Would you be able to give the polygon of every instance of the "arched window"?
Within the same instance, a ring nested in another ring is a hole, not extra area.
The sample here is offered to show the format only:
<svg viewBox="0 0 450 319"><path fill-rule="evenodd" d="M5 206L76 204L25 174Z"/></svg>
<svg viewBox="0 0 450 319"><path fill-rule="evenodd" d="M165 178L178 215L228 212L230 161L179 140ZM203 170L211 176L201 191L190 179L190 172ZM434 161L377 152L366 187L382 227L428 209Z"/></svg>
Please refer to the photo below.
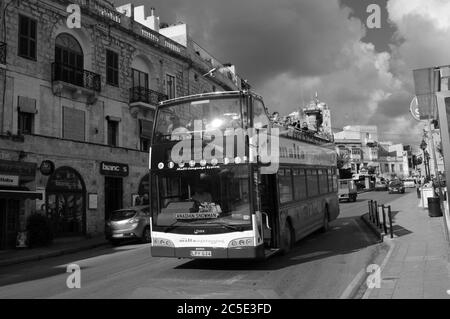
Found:
<svg viewBox="0 0 450 319"><path fill-rule="evenodd" d="M73 36L63 33L57 36L55 44L55 70L59 80L77 85L82 86L83 82L84 56L82 49L78 41Z"/></svg>

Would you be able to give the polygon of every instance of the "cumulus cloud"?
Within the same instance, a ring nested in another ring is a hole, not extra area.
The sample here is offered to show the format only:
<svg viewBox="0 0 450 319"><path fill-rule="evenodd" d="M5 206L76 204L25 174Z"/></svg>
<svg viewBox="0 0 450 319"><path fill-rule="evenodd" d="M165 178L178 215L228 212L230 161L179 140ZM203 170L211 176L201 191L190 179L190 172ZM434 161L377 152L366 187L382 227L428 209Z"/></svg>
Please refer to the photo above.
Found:
<svg viewBox="0 0 450 319"><path fill-rule="evenodd" d="M450 25L450 2L443 0L388 0L387 7L390 22L397 31L388 52L377 52L373 44L363 42L366 32L363 23L351 13L349 8L341 4L339 0L238 0L154 0L150 1L133 1L138 4L156 7L162 21L171 22L183 21L187 23L195 40L223 62L230 62L236 65L239 73L250 81L257 93L261 94L270 108L288 114L310 100L317 90L321 99L332 108L333 126L337 128L350 124L375 124L395 141L414 142L420 130L409 114L409 104L413 96L412 69L419 67L449 63L446 53L450 51L450 42L446 41ZM120 0L116 4L128 2Z"/></svg>

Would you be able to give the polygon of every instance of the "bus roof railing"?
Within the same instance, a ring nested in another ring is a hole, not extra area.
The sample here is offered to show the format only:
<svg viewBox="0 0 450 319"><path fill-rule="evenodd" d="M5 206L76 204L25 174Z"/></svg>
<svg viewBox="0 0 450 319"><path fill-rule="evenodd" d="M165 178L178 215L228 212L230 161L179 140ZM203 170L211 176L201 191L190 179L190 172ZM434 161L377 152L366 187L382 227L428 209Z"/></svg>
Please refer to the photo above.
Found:
<svg viewBox="0 0 450 319"><path fill-rule="evenodd" d="M221 91L211 92L199 94L185 96L162 101L159 104L159 106L163 106L177 102L182 102L188 100L192 100L204 98L210 98L220 96L236 96L242 94L248 94L258 98L262 100L261 96L251 91L247 90L243 90L239 91Z"/></svg>
<svg viewBox="0 0 450 319"><path fill-rule="evenodd" d="M292 126L282 124L278 122L271 122L276 125L282 127L286 130L279 135L284 136L293 139L305 142L320 144L331 143L335 144L334 143L333 139L328 138L324 136L321 136L316 133L313 133L309 131L305 131Z"/></svg>

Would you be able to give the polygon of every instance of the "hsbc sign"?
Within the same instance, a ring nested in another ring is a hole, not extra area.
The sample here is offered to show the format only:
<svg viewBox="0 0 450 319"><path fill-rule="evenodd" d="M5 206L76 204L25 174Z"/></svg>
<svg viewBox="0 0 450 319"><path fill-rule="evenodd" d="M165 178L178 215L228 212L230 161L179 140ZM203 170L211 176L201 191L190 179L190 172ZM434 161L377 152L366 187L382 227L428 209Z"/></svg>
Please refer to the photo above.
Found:
<svg viewBox="0 0 450 319"><path fill-rule="evenodd" d="M100 172L102 175L116 177L127 177L129 174L129 167L127 164L117 163L106 162L102 162L100 168Z"/></svg>

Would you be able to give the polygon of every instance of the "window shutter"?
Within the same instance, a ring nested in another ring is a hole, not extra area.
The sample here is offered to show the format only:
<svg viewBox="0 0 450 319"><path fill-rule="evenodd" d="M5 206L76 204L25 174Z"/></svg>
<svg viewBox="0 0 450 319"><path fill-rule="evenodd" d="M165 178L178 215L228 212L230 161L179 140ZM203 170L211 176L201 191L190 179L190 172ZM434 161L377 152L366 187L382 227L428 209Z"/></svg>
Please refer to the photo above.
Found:
<svg viewBox="0 0 450 319"><path fill-rule="evenodd" d="M140 126L141 130L140 134L142 138L144 138L151 139L152 137L153 126L153 122L152 121L144 120L140 120Z"/></svg>
<svg viewBox="0 0 450 319"><path fill-rule="evenodd" d="M36 99L29 98L27 97L19 96L18 99L18 107L20 112L36 114L37 113L36 106Z"/></svg>
<svg viewBox="0 0 450 319"><path fill-rule="evenodd" d="M66 107L63 107L63 138L81 141L85 141L85 115L84 111L74 109Z"/></svg>

